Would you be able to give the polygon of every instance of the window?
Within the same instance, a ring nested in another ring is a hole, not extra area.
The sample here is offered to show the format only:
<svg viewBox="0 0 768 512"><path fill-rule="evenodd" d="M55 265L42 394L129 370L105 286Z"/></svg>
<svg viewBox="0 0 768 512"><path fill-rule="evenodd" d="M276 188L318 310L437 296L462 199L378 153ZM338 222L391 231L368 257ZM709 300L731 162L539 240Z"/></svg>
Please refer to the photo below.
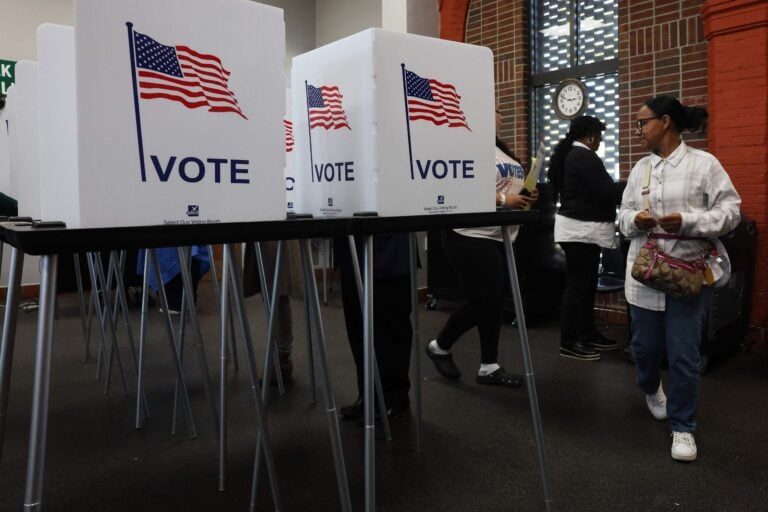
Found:
<svg viewBox="0 0 768 512"><path fill-rule="evenodd" d="M588 88L589 104L585 113L601 119L606 125L603 142L598 153L604 161L607 171L617 180L619 175L619 160L618 49L618 13L617 0L582 1L576 0L531 0L532 101L531 132L532 153L542 140L545 145L547 159L557 141L566 134L569 122L558 119L552 106L552 97L557 84L565 78L573 77L580 78Z"/></svg>

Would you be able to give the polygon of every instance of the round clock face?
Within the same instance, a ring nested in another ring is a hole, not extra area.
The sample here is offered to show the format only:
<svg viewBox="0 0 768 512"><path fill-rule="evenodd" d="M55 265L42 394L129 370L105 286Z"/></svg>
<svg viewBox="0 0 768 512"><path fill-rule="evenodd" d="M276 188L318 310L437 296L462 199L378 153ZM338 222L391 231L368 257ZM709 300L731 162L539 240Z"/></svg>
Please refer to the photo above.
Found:
<svg viewBox="0 0 768 512"><path fill-rule="evenodd" d="M577 117L583 111L586 104L586 90L581 82L574 80L566 80L559 85L555 93L555 109L558 116L565 119L571 119Z"/></svg>

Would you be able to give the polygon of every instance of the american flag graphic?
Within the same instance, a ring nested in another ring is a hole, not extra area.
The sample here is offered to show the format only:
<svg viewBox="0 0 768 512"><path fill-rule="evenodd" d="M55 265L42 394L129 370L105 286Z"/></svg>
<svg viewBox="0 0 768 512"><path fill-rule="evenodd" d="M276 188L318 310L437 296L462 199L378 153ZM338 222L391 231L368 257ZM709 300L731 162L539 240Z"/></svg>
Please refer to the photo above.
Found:
<svg viewBox="0 0 768 512"><path fill-rule="evenodd" d="M343 109L342 98L342 94L337 86L326 86L316 87L311 85L307 85L307 103L308 107L310 128L321 127L325 129L337 129L344 128L351 129L347 122L346 114Z"/></svg>
<svg viewBox="0 0 768 512"><path fill-rule="evenodd" d="M293 125L290 120L284 119L283 121L285 132L285 150L287 153L292 151L294 144L293 129Z"/></svg>
<svg viewBox="0 0 768 512"><path fill-rule="evenodd" d="M452 85L440 82L434 79L423 78L413 72L406 69L405 73L408 114L410 121L426 120L438 125L446 124L450 127L464 127L470 130L461 107L461 96L456 92L456 88Z"/></svg>
<svg viewBox="0 0 768 512"><path fill-rule="evenodd" d="M228 87L230 72L224 68L223 64L217 56L210 54L204 54L182 45L170 46L161 44L146 35L133 31L140 95L141 99L165 99L178 102L190 109L205 107L211 112L233 112L247 119L241 110L234 94Z"/></svg>

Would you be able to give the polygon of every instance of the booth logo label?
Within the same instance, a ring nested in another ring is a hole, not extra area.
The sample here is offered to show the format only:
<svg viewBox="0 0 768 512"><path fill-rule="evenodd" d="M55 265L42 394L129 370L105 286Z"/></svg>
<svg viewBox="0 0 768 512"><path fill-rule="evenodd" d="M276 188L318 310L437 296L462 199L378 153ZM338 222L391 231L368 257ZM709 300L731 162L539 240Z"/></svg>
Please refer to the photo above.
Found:
<svg viewBox="0 0 768 512"><path fill-rule="evenodd" d="M439 204L441 205L445 203L445 199L444 195L438 195L437 198L437 204Z"/></svg>
<svg viewBox="0 0 768 512"><path fill-rule="evenodd" d="M329 197L327 201L328 208L329 207L333 207L334 202L332 197Z"/></svg>
<svg viewBox="0 0 768 512"><path fill-rule="evenodd" d="M188 217L195 217L199 216L199 205L188 205L187 207L187 211L186 213Z"/></svg>

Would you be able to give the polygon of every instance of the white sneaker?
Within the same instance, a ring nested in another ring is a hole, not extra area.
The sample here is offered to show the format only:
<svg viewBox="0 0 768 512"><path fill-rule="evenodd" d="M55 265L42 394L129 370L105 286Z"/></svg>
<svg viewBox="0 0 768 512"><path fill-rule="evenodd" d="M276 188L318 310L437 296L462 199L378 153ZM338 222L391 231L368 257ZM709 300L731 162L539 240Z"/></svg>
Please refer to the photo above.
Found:
<svg viewBox="0 0 768 512"><path fill-rule="evenodd" d="M681 432L672 432L673 440L671 450L671 456L674 460L683 461L694 461L697 457L697 449L693 433Z"/></svg>
<svg viewBox="0 0 768 512"><path fill-rule="evenodd" d="M659 420L663 420L667 418L667 413L666 409L667 405L667 398L660 383L657 391L653 394L646 394L646 403L652 415Z"/></svg>

